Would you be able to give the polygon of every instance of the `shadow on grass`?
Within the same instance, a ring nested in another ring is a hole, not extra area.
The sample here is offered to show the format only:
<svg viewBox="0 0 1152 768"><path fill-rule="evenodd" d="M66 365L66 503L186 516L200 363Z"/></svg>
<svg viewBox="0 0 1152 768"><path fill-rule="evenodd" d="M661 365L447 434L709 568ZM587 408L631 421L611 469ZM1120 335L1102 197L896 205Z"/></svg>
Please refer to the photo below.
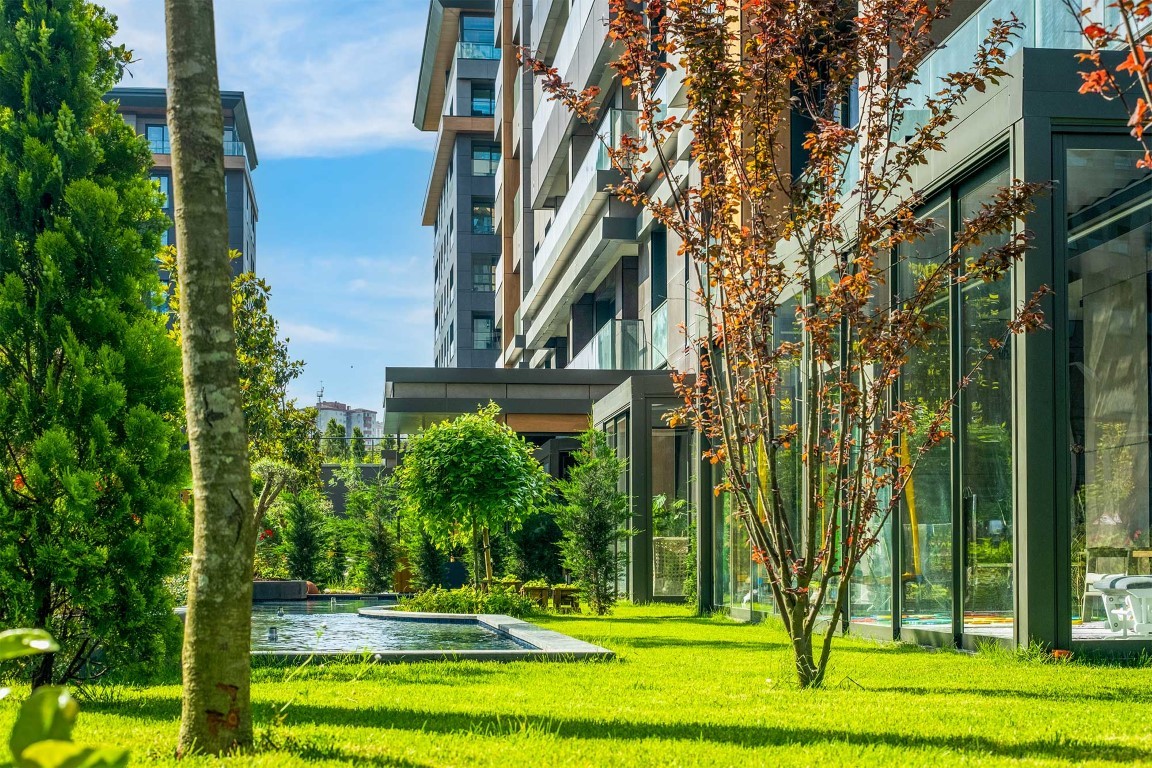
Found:
<svg viewBox="0 0 1152 768"><path fill-rule="evenodd" d="M613 642L624 647L651 649L668 648L697 648L701 649L751 651L772 651L789 648L786 643L774 642L767 642L760 640L735 641L729 640L695 640L687 638L660 636L614 636Z"/></svg>
<svg viewBox="0 0 1152 768"><path fill-rule="evenodd" d="M1152 703L1152 692L1143 693L1138 690L1124 691L1087 692L1053 692L1010 689L936 688L904 686L892 687L868 687L869 691L875 693L893 693L920 697L931 696L962 696L966 695L984 698L1003 699L1026 699L1068 704L1088 701L1108 703L1122 703L1143 704Z"/></svg>
<svg viewBox="0 0 1152 768"><path fill-rule="evenodd" d="M710 742L747 748L798 745L888 746L897 749L949 750L1014 759L1041 758L1075 762L1097 761L1152 762L1152 750L1101 741L1030 740L1017 742L1003 741L975 734L937 735L860 731L807 726L759 725L723 725L711 723L619 722L549 716L447 712L384 707L352 708L315 705L302 702L289 707L287 727L306 724L404 730L435 734L495 736L535 731L569 739L603 739L633 741L652 739ZM93 706L90 710L168 721L179 718L179 699L151 697L128 704ZM273 707L256 705L257 721L267 721L273 713ZM919 693L921 689L909 688L878 689L906 693ZM382 766L411 764L388 762L383 758ZM329 748L300 747L325 752Z"/></svg>

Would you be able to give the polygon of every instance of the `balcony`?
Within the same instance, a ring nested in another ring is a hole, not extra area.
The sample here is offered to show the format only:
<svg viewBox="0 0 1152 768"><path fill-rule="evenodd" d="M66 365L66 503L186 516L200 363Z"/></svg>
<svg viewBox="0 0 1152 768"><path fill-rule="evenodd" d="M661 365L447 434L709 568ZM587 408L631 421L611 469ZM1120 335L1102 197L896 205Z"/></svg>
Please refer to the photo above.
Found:
<svg viewBox="0 0 1152 768"><path fill-rule="evenodd" d="M500 346L500 334L498 330L481 331L478 330L473 332L473 350L497 350Z"/></svg>
<svg viewBox="0 0 1152 768"><path fill-rule="evenodd" d="M643 339L643 329L642 322L638 320L612 320L605 324L592 338L579 353L574 356L566 367L570 369L593 370L639 370L645 367L646 350Z"/></svg>
<svg viewBox="0 0 1152 768"><path fill-rule="evenodd" d="M223 155L230 156L247 157L247 151L244 142L233 140L225 140L223 143ZM169 138L154 138L148 140L150 151L154 154L171 154L171 144Z"/></svg>
<svg viewBox="0 0 1152 768"><path fill-rule="evenodd" d="M455 58L469 60L500 60L500 49L493 43L481 43L475 42L459 41L457 44Z"/></svg>
<svg viewBox="0 0 1152 768"><path fill-rule="evenodd" d="M942 88L942 78L951 73L970 69L975 54L995 19L1009 19L1014 13L1025 27L1018 36L1004 45L1008 56L1023 48L1081 49L1087 47L1073 16L1064 3L1041 0L1022 2L1018 0L990 0L955 29L923 62L919 68L920 84L911 86L908 93L913 102L904 119L918 126L927 116L925 105L927 98ZM904 129L900 132L907 134L910 129Z"/></svg>
<svg viewBox="0 0 1152 768"><path fill-rule="evenodd" d="M638 123L639 111L613 108L607 111L597 127L596 133L600 138L597 143L597 169L602 171L613 169L612 159L609 153L608 147L619 148L623 136L627 135L634 138L638 136Z"/></svg>
<svg viewBox="0 0 1152 768"><path fill-rule="evenodd" d="M223 144L225 156L236 156L245 157L247 156L246 147L244 143L240 141L230 140L226 140Z"/></svg>

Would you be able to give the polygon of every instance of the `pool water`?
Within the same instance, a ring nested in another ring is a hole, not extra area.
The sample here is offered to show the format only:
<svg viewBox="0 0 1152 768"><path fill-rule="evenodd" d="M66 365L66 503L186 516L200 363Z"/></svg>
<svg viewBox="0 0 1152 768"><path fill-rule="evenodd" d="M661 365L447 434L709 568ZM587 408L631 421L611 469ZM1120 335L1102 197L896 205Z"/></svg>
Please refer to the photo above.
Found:
<svg viewBox="0 0 1152 768"><path fill-rule="evenodd" d="M263 602L253 605L252 628L252 650L267 652L349 652L396 650L522 650L523 646L512 639L476 624L363 617L357 614L358 608L382 605L376 601L355 600L329 601L324 599L286 602ZM276 628L276 640L270 640L269 628Z"/></svg>

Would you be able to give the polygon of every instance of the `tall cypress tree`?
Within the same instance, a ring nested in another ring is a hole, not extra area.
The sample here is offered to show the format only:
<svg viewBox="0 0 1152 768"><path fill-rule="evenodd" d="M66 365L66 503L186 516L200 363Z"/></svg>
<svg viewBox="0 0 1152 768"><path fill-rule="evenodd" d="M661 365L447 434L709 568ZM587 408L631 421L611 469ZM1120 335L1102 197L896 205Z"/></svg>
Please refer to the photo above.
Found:
<svg viewBox="0 0 1152 768"><path fill-rule="evenodd" d="M101 97L119 80L130 54L110 43L116 20L85 0L2 0L0 24L0 625L47 627L62 644L62 652L45 656L32 675L35 684L63 681L77 674L97 646L107 660L148 660L160 653L172 613L161 580L175 570L189 532L178 494L189 473L180 425L181 393L179 348L165 335L164 318L149 308L159 284L153 261L166 225L158 193L145 174L152 161L146 144Z"/></svg>

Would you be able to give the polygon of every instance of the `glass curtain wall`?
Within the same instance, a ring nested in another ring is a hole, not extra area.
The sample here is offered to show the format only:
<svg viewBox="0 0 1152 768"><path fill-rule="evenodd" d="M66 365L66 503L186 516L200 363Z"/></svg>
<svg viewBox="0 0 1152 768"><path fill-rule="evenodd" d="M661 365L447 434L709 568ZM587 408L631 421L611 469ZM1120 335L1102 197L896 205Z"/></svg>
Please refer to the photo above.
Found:
<svg viewBox="0 0 1152 768"><path fill-rule="evenodd" d="M901 463L917 465L896 513L878 533L879 542L860 565L853 579L851 614L856 623L892 626L898 604L901 628L958 635L957 621L963 633L1010 636L1014 619L1014 528L1012 430L1012 344L995 345L993 340L1004 339L1014 307L1010 276L990 284L977 279L946 287L925 307L922 336L909 354L896 397L915 406L914 422L898 445ZM944 264L957 232L1009 179L1006 156L975 176L943 192L924 206L923 217L936 225L924 240L903 246L893 255L895 302L907 302L926 277ZM956 436L918 457L929 427L944 407L942 426ZM998 241L988 240L962 254L966 265ZM969 385L950 406L957 381L970 375Z"/></svg>
<svg viewBox="0 0 1152 768"><path fill-rule="evenodd" d="M1135 166L1142 154L1125 135L1113 149L1086 139L1071 139L1064 152L1067 237L1068 371L1071 501L1071 618L1073 640L1106 640L1144 634L1125 614L1127 595L1113 594L1120 602L1105 610L1106 595L1095 585L1105 577L1152 573L1152 551L1149 482L1150 346L1152 278L1152 176Z"/></svg>
<svg viewBox="0 0 1152 768"><path fill-rule="evenodd" d="M960 298L961 376L972 376L972 384L961 393L961 484L960 507L963 536L963 620L964 632L1000 634L1012 625L1014 613L1012 402L1012 344L1006 343L992 349L991 340L1004 338L1013 313L1010 275L995 282L972 280L963 284ZM997 190L1011 183L1006 164L1002 164L960 188L957 203L960 222L975 216ZM963 253L966 260L976 259L986 249L1004 242L1003 236L996 241L987 240Z"/></svg>

